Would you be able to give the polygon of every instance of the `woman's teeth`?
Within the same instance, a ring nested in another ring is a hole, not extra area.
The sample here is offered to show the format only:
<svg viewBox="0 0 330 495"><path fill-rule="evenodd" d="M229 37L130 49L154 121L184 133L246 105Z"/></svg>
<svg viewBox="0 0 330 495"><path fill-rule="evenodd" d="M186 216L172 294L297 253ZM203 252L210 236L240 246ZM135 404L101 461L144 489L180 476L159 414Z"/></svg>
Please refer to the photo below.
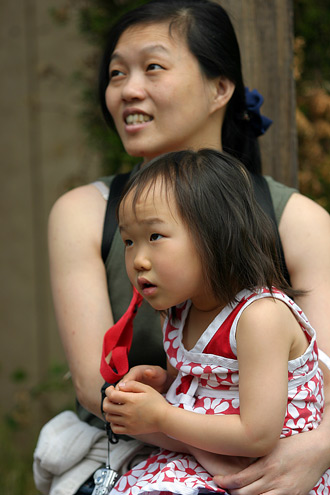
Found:
<svg viewBox="0 0 330 495"><path fill-rule="evenodd" d="M126 123L130 125L141 124L145 122L151 121L153 119L149 116L144 114L131 114L126 117Z"/></svg>

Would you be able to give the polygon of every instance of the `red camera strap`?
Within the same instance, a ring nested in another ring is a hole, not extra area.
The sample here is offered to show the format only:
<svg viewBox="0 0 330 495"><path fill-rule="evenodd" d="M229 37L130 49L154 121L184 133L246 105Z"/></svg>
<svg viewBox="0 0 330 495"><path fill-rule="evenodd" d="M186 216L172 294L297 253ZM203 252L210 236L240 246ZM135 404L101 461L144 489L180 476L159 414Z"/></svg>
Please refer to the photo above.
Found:
<svg viewBox="0 0 330 495"><path fill-rule="evenodd" d="M144 299L133 286L133 296L128 308L121 318L111 327L107 331L104 336L103 345L100 368L101 375L107 383L115 383L123 377L127 373L129 368L128 355L132 343L133 333L133 321L138 309ZM110 352L112 353L109 364L106 359Z"/></svg>

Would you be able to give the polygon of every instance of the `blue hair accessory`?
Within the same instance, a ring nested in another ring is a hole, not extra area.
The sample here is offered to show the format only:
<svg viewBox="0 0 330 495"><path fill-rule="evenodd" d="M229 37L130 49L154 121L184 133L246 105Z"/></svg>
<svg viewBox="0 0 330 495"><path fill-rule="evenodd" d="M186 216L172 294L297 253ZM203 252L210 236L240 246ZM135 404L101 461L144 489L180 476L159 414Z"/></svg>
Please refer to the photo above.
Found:
<svg viewBox="0 0 330 495"><path fill-rule="evenodd" d="M255 89L250 91L249 88L245 87L246 111L244 114L244 120L248 120L256 136L257 137L264 134L269 127L272 123L272 120L267 117L260 114L260 108L265 100L260 93Z"/></svg>

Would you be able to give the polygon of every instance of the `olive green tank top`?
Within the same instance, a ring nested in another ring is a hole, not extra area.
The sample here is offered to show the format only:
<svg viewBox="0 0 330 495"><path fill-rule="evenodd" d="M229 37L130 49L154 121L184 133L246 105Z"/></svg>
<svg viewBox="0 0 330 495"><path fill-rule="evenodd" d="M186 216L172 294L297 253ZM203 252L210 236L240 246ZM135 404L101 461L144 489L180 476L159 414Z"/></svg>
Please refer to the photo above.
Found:
<svg viewBox="0 0 330 495"><path fill-rule="evenodd" d="M165 367L166 363L165 353L163 349L162 334L159 313L152 308L148 303L143 302L134 320L134 331L131 349L129 356L129 361L130 367L140 364L153 364ZM115 233L107 259L105 264L106 268L109 297L115 323L122 316L128 307L131 300L132 292L131 286L126 272L124 258L124 246L118 228ZM283 211L289 199L293 193L298 192L297 190L284 185L276 181L269 176L265 176L269 187L274 207L277 224L279 224ZM77 403L77 412L80 418L98 427L103 427L103 423L97 418L89 413ZM114 176L104 177L99 180L109 187Z"/></svg>
<svg viewBox="0 0 330 495"><path fill-rule="evenodd" d="M131 352L130 353L130 365L141 364L165 364L165 358L162 346L162 337L159 314L144 301L134 321L134 333ZM126 273L124 257L124 246L118 228L115 233L109 254L106 261L106 267L109 295L115 323L119 319L126 310L130 303L132 292L130 283ZM277 223L279 224L284 208L292 194L298 190L286 186L277 182L269 176L265 176L267 181L273 202ZM100 179L109 186L113 177Z"/></svg>

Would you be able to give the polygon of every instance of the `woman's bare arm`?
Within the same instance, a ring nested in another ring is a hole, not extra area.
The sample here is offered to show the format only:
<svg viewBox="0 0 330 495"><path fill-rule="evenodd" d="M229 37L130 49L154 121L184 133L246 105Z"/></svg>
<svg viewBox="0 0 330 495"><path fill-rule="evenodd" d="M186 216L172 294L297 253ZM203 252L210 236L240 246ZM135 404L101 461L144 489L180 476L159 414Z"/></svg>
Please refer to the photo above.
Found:
<svg viewBox="0 0 330 495"><path fill-rule="evenodd" d="M100 417L100 389L103 382L99 370L102 345L104 333L113 323L107 288L105 269L101 256L101 241L106 203L95 186L87 185L68 192L56 202L50 214L48 239L50 264L51 284L57 322L61 338L69 365L78 400L87 409Z"/></svg>
<svg viewBox="0 0 330 495"><path fill-rule="evenodd" d="M284 211L280 226L280 233L293 287L306 289L309 293L297 299L297 303L303 310L316 331L318 346L330 357L330 219L330 215L322 208L314 202L302 195L294 194ZM322 422L315 437L320 437L316 448L321 454L319 465L323 466L325 458L327 466L330 466L330 371L321 364L324 375L325 403L325 410Z"/></svg>
<svg viewBox="0 0 330 495"><path fill-rule="evenodd" d="M302 308L316 331L319 347L330 356L330 309L329 305L330 291L330 216L324 209L308 198L299 194L294 194L289 201L283 213L279 229L287 264L293 287L309 291L306 295L296 299L297 304Z"/></svg>

